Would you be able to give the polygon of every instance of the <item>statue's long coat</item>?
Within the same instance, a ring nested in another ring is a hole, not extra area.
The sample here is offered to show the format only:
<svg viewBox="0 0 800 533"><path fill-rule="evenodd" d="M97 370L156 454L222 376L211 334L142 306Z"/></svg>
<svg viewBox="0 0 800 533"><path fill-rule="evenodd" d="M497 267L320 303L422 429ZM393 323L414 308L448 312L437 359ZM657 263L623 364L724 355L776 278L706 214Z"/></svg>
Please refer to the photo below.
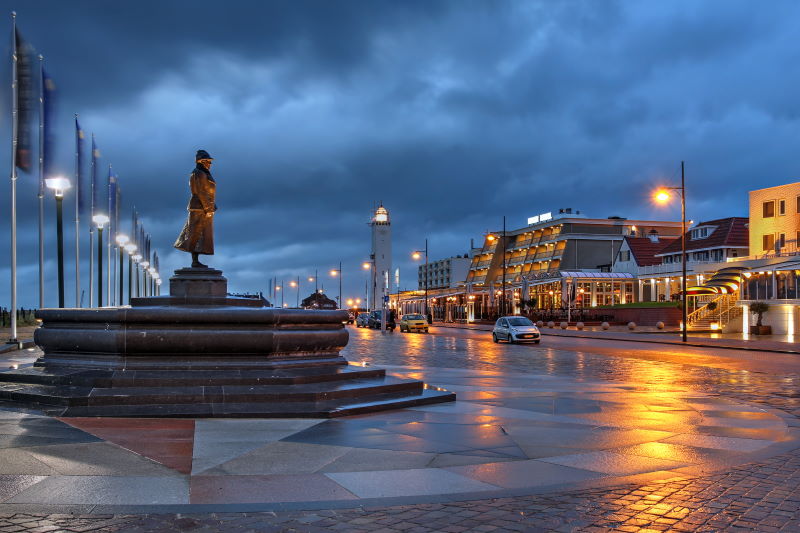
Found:
<svg viewBox="0 0 800 533"><path fill-rule="evenodd" d="M215 202L215 192L216 186L215 181L208 170L199 163L190 176L190 189L192 194L187 208L189 212L187 221L182 231L174 244L175 248L188 252L210 255L214 255L213 224L213 214L217 208ZM206 216L210 212L212 216Z"/></svg>

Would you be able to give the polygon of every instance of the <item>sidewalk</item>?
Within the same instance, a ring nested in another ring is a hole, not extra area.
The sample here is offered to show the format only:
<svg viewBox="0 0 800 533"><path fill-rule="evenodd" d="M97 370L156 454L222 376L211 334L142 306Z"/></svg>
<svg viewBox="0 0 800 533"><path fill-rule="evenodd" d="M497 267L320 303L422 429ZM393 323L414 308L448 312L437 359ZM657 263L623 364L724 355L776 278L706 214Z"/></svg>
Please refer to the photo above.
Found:
<svg viewBox="0 0 800 533"><path fill-rule="evenodd" d="M681 341L678 330L659 330L653 327L638 327L636 331L631 331L625 326L611 326L607 331L597 326L593 326L578 330L573 326L565 330L560 329L557 324L552 329L545 326L541 328L542 335L620 341L651 343L710 348L800 354L800 348L791 336L784 335L762 336L751 336L741 333L724 334L720 333L697 333L689 332L686 344ZM491 331L494 327L489 324L468 324L433 322L433 327L439 327Z"/></svg>

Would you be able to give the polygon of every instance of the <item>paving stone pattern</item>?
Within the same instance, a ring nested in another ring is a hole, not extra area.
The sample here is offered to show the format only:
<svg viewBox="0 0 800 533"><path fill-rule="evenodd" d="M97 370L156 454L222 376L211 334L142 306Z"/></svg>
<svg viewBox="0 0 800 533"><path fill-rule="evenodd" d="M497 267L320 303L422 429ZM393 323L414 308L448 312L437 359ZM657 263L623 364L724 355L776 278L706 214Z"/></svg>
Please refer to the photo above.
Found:
<svg viewBox="0 0 800 533"><path fill-rule="evenodd" d="M430 504L292 512L122 515L31 515L23 513L0 515L0 531L108 531L147 532L176 531L208 532L307 531L408 531L559 531L622 531L637 532L660 531L800 531L800 448L760 462L737 466L721 473L699 477L676 476L666 481L504 498ZM532 358L510 348L506 356L479 360L446 350L438 353L434 362L423 347L408 352L415 364L455 368L469 366L495 370L504 365L509 372L523 371L590 379L645 382L655 390L667 383L731 399L778 409L795 417L800 415L800 395L797 391L798 376L732 372L710 367L637 360L632 358L575 357L574 353L550 351L547 358ZM399 361L383 353L369 355L376 364L412 364L406 359Z"/></svg>

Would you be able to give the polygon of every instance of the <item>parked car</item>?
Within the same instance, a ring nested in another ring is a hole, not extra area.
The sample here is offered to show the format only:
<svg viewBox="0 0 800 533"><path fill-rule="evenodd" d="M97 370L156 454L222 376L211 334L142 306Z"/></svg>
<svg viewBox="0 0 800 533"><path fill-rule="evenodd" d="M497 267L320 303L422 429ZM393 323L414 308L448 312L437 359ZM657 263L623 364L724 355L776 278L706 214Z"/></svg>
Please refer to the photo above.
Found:
<svg viewBox="0 0 800 533"><path fill-rule="evenodd" d="M365 312L358 313L358 314L356 318L355 323L357 327L367 327L369 326L368 321L370 314L371 313Z"/></svg>
<svg viewBox="0 0 800 533"><path fill-rule="evenodd" d="M530 319L520 316L507 316L498 318L493 330L492 335L493 341L496 343L502 340L512 343L519 342L532 342L539 344L541 335L539 330Z"/></svg>
<svg viewBox="0 0 800 533"><path fill-rule="evenodd" d="M398 324L399 330L408 332L417 331L428 333L428 324L425 318L422 314L416 314L410 313L402 316Z"/></svg>
<svg viewBox="0 0 800 533"><path fill-rule="evenodd" d="M380 310L375 310L370 313L368 320L368 327L376 329L381 329L382 311ZM396 325L393 311L388 313L389 316L386 325L386 330L394 331Z"/></svg>

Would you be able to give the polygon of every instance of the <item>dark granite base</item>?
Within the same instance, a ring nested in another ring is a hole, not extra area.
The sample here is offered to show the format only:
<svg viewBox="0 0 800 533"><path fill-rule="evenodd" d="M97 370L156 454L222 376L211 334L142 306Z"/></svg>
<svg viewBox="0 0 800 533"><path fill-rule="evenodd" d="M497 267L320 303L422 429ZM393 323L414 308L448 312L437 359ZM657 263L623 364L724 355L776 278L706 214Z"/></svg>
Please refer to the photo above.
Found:
<svg viewBox="0 0 800 533"><path fill-rule="evenodd" d="M338 353L347 343L349 334L343 325L348 312L267 308L263 299L227 296L227 281L218 269L178 269L170 280L170 295L133 299L131 307L90 309L44 309L36 312L42 323L33 336L44 353L32 367L0 373L0 400L62 416L156 417L330 417L454 400L456 395L446 391L428 389L421 381L387 377L384 370L350 366Z"/></svg>
<svg viewBox="0 0 800 533"><path fill-rule="evenodd" d="M163 371L56 370L34 367L0 373L0 401L37 407L48 414L60 416L172 417L332 417L455 400L455 394L446 391L427 389L421 381L386 377L384 369L367 369L362 367L325 365L316 367L285 368L273 371L230 371L212 372L201 370Z"/></svg>

